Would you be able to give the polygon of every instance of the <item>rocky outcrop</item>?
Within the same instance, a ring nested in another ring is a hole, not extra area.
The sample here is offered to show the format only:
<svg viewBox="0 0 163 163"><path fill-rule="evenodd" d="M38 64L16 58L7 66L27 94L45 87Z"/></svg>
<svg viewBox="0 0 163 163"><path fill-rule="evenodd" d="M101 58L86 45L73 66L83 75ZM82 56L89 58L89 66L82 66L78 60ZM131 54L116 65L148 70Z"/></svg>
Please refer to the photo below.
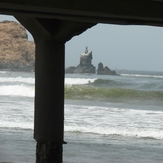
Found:
<svg viewBox="0 0 163 163"><path fill-rule="evenodd" d="M18 23L13 21L2 21L4 22L0 22L0 69L6 69L24 71L31 71L34 69L35 59L35 45L33 41L28 41L28 37L26 31L24 27Z"/></svg>
<svg viewBox="0 0 163 163"><path fill-rule="evenodd" d="M97 74L110 75L117 75L115 71L110 70L107 66L103 67L103 64L100 62L98 65Z"/></svg>
<svg viewBox="0 0 163 163"><path fill-rule="evenodd" d="M74 73L74 72L76 68L75 66L72 66L68 67L65 71L65 73Z"/></svg>
<svg viewBox="0 0 163 163"><path fill-rule="evenodd" d="M65 73L95 73L96 71L95 65L94 67L92 64L92 51L88 51L88 50L87 46L84 54L83 52L80 56L80 64L76 67L72 67L74 66L68 67L65 71Z"/></svg>
<svg viewBox="0 0 163 163"><path fill-rule="evenodd" d="M96 69L95 66L92 65L92 51L89 52L87 47L86 46L85 53L82 53L80 56L80 64L76 67L72 66L68 67L65 71L65 73L94 73L92 74L96 73ZM117 75L117 73L116 72L111 70L106 66L104 67L102 63L100 62L98 65L97 74L110 75Z"/></svg>

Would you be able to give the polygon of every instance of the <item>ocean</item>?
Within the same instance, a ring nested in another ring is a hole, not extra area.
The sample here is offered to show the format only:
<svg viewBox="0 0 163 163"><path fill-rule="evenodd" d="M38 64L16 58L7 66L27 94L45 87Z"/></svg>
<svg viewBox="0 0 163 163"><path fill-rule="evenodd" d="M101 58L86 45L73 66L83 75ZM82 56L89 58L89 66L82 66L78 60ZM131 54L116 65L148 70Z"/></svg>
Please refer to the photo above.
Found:
<svg viewBox="0 0 163 163"><path fill-rule="evenodd" d="M84 74L65 74L65 117L64 140L68 143L63 146L63 160L67 163L153 163L163 163L163 72L158 72L117 70L118 75L114 76L110 75ZM33 138L34 106L34 72L22 72L0 71L0 162L29 163L35 162L35 149L36 143Z"/></svg>

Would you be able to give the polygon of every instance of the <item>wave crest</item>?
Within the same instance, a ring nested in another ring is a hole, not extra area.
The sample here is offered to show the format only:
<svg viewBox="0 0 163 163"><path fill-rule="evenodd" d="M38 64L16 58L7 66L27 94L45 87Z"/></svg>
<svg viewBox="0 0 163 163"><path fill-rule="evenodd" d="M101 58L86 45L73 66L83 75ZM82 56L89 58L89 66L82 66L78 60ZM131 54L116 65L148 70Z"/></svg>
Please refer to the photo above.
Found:
<svg viewBox="0 0 163 163"><path fill-rule="evenodd" d="M115 128L108 128L110 127L102 129L101 127L92 127L92 125L89 129L89 127L69 126L65 126L65 131L68 132L75 132L84 133L97 134L102 135L106 135L110 136L108 135L120 136L133 137L153 139L161 139L162 141L163 137L163 132L161 129L160 131L152 130L148 129L150 130L137 129Z"/></svg>
<svg viewBox="0 0 163 163"><path fill-rule="evenodd" d="M157 100L162 101L163 97L163 92L159 91L146 91L130 89L114 88L89 87L85 86L77 86L74 85L70 86L65 86L65 98L70 99L89 100L93 100L110 101L114 101L112 100L121 101L125 101L129 102L129 100L136 102L143 101Z"/></svg>

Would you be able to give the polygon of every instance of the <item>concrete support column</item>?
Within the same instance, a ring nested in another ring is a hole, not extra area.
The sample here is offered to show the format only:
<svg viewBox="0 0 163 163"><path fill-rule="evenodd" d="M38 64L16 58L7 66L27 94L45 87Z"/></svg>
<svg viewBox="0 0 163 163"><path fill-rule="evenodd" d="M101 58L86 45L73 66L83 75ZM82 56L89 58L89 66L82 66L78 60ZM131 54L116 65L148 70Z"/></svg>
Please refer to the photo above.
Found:
<svg viewBox="0 0 163 163"><path fill-rule="evenodd" d="M62 148L63 140L64 118L64 61L65 47L64 42L53 40L55 39L36 39L36 50L35 73L35 109L34 132L34 137L37 142L36 153L36 163L62 163Z"/></svg>
<svg viewBox="0 0 163 163"><path fill-rule="evenodd" d="M95 25L96 24L55 19L38 17L31 17L19 15L15 15L16 19L30 31L34 38L36 45L35 70L35 106L34 129L34 137L37 142L36 151L36 163L62 163L62 147L63 141L64 119L64 74L65 70L64 65L65 42L71 39L72 37L81 33L87 29Z"/></svg>

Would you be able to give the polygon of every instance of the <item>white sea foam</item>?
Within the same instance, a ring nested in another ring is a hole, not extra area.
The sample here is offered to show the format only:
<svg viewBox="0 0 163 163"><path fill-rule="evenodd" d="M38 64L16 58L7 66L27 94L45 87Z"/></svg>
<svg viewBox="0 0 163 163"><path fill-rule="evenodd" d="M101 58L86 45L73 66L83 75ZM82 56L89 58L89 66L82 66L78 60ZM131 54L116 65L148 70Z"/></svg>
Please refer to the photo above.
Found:
<svg viewBox="0 0 163 163"><path fill-rule="evenodd" d="M3 122L0 124L0 128L7 128L22 129L28 129L32 130L33 128L33 123L31 122L26 123L22 122L15 122L11 121L13 122L6 121L4 122Z"/></svg>
<svg viewBox="0 0 163 163"><path fill-rule="evenodd" d="M147 110L136 110L129 108L116 107L112 104L108 106L104 106L96 105L97 103L82 101L81 104L75 105L65 105L65 131L70 132L74 132L89 133L101 135L113 135L133 137L163 139L163 117L163 111ZM33 129L33 121L34 117L32 112L28 113L25 107L28 103L26 100L23 105L21 102L13 101L11 103L7 101L8 97L3 97L7 100L5 101L2 100L3 108L0 104L0 114L1 120L0 127L7 128L12 128ZM17 78L9 77L0 77L0 82L2 83L0 86L0 96L13 96L34 97L34 78L30 78L16 77ZM76 84L85 84L92 83L97 79L93 78L65 78L65 84L69 85ZM89 102L88 106L84 104ZM10 107L14 110L9 110ZM77 103L74 100L73 103ZM20 99L25 99L24 97ZM19 110L15 110L19 108ZM26 115L25 117L22 115ZM18 115L19 112L21 113Z"/></svg>
<svg viewBox="0 0 163 163"><path fill-rule="evenodd" d="M79 126L75 125L77 126L65 126L65 131L68 132L72 132L89 133L93 134L106 135L125 136L131 137L148 138L159 139L163 139L163 132L162 130L148 129L150 130L138 129L132 128L134 129L128 128L130 129L124 128L117 128L111 127L113 128L108 127L104 128L103 127L91 126L88 127L84 126Z"/></svg>
<svg viewBox="0 0 163 163"><path fill-rule="evenodd" d="M34 84L35 80L34 82L34 78L30 78L16 77L0 77L0 82L20 82L25 83Z"/></svg>
<svg viewBox="0 0 163 163"><path fill-rule="evenodd" d="M74 132L89 133L103 135L113 135L124 136L135 137L146 138L163 139L163 133L162 129L163 119L162 121L163 112L161 111L140 110L136 110L124 108L105 107L89 106L67 105L65 109L66 113L65 120L65 131L70 132Z"/></svg>
<svg viewBox="0 0 163 163"><path fill-rule="evenodd" d="M1 103L2 105L2 107L0 107L0 115L1 119L0 128L6 128L23 129L33 129L34 119L34 107L32 101L33 103L33 100L27 101L24 99L19 100L19 98L18 96L17 99L18 99L16 102L14 99L6 100L9 99L5 97L6 101L3 104L3 99Z"/></svg>
<svg viewBox="0 0 163 163"><path fill-rule="evenodd" d="M138 110L128 109L123 108L105 107L90 106L72 105L65 105L65 126L64 128L65 132L73 132L88 133L109 136L109 135L116 136L135 137L140 138L144 138L163 139L163 132L162 128L163 120L162 121L163 111ZM29 129L33 130L33 109L29 108L21 109L21 107L16 109L4 110L0 113L1 119L0 127L7 128L15 128Z"/></svg>
<svg viewBox="0 0 163 163"><path fill-rule="evenodd" d="M127 76L136 77L140 77L144 78L142 77L147 78L161 78L162 80L163 76L155 75L149 75L135 74L119 74L122 76Z"/></svg>
<svg viewBox="0 0 163 163"><path fill-rule="evenodd" d="M93 83L96 79L95 77L94 79L88 78L65 78L65 84L68 85L76 85L80 84L80 85L84 84Z"/></svg>
<svg viewBox="0 0 163 163"><path fill-rule="evenodd" d="M0 95L7 96L23 96L30 97L34 97L34 86L27 86L22 84L20 85L7 85L9 86L4 85L0 86Z"/></svg>
<svg viewBox="0 0 163 163"><path fill-rule="evenodd" d="M6 71L0 71L0 74L6 74L8 72Z"/></svg>

